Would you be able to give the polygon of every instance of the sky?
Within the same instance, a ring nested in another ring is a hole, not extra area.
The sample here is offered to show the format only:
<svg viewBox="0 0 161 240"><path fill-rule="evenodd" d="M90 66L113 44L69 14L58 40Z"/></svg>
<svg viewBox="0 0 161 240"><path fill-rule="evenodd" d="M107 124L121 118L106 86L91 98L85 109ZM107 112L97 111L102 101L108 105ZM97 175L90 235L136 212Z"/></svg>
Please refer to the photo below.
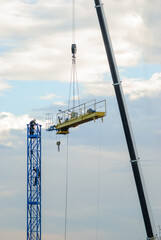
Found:
<svg viewBox="0 0 161 240"><path fill-rule="evenodd" d="M5 240L21 240L26 239L26 226L27 212L26 208L27 168L27 147L26 126L32 119L36 118L38 123L42 125L42 240L64 240L65 189L66 181L67 145L67 136L56 136L55 132L46 132L45 127L46 113L52 113L54 120L58 111L67 109L69 94L71 67L72 21L72 0L0 0L0 129L0 230L1 238ZM94 1L86 0L75 0L75 8L76 14L75 21L76 29L75 36L77 47L77 71L81 104L94 98L98 101L105 99L107 104L107 114L102 124L101 120L84 124L74 129L70 129L68 151L68 204L67 227L67 239L100 239L141 240L146 238L146 234L135 185L121 121L105 51L94 5ZM161 136L161 127L160 123L161 115L161 32L159 31L161 23L161 0L103 0L104 8L128 110L132 126L149 199L157 232L161 221L161 193L160 189L161 175L161 156L160 152ZM61 140L60 152L57 151L56 141Z"/></svg>

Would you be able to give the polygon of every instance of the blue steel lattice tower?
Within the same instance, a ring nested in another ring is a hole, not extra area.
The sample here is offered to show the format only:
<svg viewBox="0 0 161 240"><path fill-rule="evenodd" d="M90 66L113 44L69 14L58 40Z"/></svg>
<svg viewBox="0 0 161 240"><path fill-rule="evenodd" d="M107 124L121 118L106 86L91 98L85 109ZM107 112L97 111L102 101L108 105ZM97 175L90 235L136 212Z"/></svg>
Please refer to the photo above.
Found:
<svg viewBox="0 0 161 240"><path fill-rule="evenodd" d="M41 240L41 125L35 123L33 119L27 126L27 240Z"/></svg>

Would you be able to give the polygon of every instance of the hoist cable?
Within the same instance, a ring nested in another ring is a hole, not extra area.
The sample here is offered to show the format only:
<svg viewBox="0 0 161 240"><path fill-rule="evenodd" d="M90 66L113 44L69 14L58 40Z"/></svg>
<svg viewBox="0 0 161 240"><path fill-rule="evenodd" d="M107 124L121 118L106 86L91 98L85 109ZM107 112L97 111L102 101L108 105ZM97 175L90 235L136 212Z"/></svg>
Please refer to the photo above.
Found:
<svg viewBox="0 0 161 240"><path fill-rule="evenodd" d="M78 83L77 70L75 70L76 76L76 82L77 86L78 98L78 102L80 106L80 101L79 88Z"/></svg>
<svg viewBox="0 0 161 240"><path fill-rule="evenodd" d="M69 93L68 106L68 110L70 107L70 97L71 93L72 81L72 73L73 69L72 71L73 66L71 67L71 71L70 82Z"/></svg>
<svg viewBox="0 0 161 240"><path fill-rule="evenodd" d="M96 220L96 240L98 240L99 224L99 218L100 202L100 192L101 176L101 146L102 144L101 139L102 135L101 132L102 134L101 129L101 121L98 123L100 124L99 129L99 136L98 141L99 141L98 143L99 147L98 152L98 181L97 196L97 205Z"/></svg>
<svg viewBox="0 0 161 240"><path fill-rule="evenodd" d="M73 109L75 106L75 64L71 64L73 65Z"/></svg>
<svg viewBox="0 0 161 240"><path fill-rule="evenodd" d="M72 41L73 39L73 43L75 43L75 0L73 0L72 9L72 31L73 35L72 33L73 37L72 35L73 38Z"/></svg>
<svg viewBox="0 0 161 240"><path fill-rule="evenodd" d="M68 209L68 153L69 155L68 148L68 144L69 146L68 141L68 134L67 137L67 151L66 166L66 179L65 194L65 216L64 231L64 240L68 239L67 238L67 223Z"/></svg>
<svg viewBox="0 0 161 240"><path fill-rule="evenodd" d="M79 94L78 81L76 67L76 57L77 47L75 43L75 0L73 0L72 3L72 39L73 41L71 49L72 51L72 63L71 78L69 93L68 108L69 109L71 94L71 90L73 93L72 100L73 104L73 108L77 107L76 106L76 101L77 99L80 106L80 99ZM71 86L72 85L73 83L73 86ZM76 94L77 92L77 96Z"/></svg>
<svg viewBox="0 0 161 240"><path fill-rule="evenodd" d="M74 64L73 67L73 107L75 107L75 106L76 99L78 101L78 105L80 105L80 100L79 89L78 80L77 73L76 64ZM76 90L77 92L77 98L75 96Z"/></svg>

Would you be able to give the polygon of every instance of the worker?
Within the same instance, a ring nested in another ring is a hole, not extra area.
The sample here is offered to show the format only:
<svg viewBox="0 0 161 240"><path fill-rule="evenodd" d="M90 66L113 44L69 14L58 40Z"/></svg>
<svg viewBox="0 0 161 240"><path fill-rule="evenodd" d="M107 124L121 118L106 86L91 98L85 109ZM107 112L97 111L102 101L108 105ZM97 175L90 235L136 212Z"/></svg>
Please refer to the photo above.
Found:
<svg viewBox="0 0 161 240"><path fill-rule="evenodd" d="M59 117L58 115L58 120L60 124L62 119L60 116Z"/></svg>
<svg viewBox="0 0 161 240"><path fill-rule="evenodd" d="M38 179L40 179L40 171L37 167L37 169L35 168L33 169L36 173L35 179L34 186L36 186L38 182Z"/></svg>
<svg viewBox="0 0 161 240"><path fill-rule="evenodd" d="M87 111L87 113L92 113L93 112L92 108L89 108Z"/></svg>
<svg viewBox="0 0 161 240"><path fill-rule="evenodd" d="M97 112L91 108L90 107L87 111L87 113L92 113Z"/></svg>
<svg viewBox="0 0 161 240"><path fill-rule="evenodd" d="M35 119L31 121L30 124L30 135L34 135L35 128L36 124L36 119Z"/></svg>

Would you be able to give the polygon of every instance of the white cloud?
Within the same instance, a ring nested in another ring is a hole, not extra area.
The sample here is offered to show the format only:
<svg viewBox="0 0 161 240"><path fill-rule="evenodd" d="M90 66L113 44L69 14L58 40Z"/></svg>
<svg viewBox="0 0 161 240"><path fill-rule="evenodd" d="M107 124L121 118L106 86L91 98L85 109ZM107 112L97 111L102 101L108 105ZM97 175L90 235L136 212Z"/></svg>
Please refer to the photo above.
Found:
<svg viewBox="0 0 161 240"><path fill-rule="evenodd" d="M11 133L11 130L26 131L27 125L28 124L29 124L32 119L28 114L22 115L17 116L9 112L1 112L0 115L0 144L3 146L16 148L17 146L21 146L22 144L22 139L15 134ZM44 126L44 124L41 120L37 119L37 122L43 126Z"/></svg>
<svg viewBox="0 0 161 240"><path fill-rule="evenodd" d="M130 79L124 78L122 84L124 93L129 96L130 99L132 100L136 100L143 97L149 97L153 98L157 96L157 95L161 93L161 73L156 73L152 75L152 76L149 80L139 79ZM90 94L96 96L110 96L114 95L114 89L113 91L112 81L111 83L103 81L101 82L96 82L92 83L84 84L85 90L85 94Z"/></svg>
<svg viewBox="0 0 161 240"><path fill-rule="evenodd" d="M51 103L54 105L62 106L66 106L67 104L62 101L58 101L56 102Z"/></svg>
<svg viewBox="0 0 161 240"><path fill-rule="evenodd" d="M32 120L30 116L28 114L16 116L14 114L7 112L1 112L0 115L0 132L12 130L21 130L26 129L26 125ZM42 124L42 122L38 120L36 120L40 123L38 124Z"/></svg>
<svg viewBox="0 0 161 240"><path fill-rule="evenodd" d="M40 99L45 100L50 100L54 98L55 96L55 94L51 94L53 93L49 94L45 96L41 96Z"/></svg>
<svg viewBox="0 0 161 240"><path fill-rule="evenodd" d="M0 81L0 92L4 91L5 90L10 88L11 86L9 84L5 83L2 81Z"/></svg>
<svg viewBox="0 0 161 240"><path fill-rule="evenodd" d="M28 124L31 120L31 119L27 114L19 116L16 116L11 113L7 112L1 112L0 115L0 132L4 131L8 131L12 129L21 130L26 128L26 124Z"/></svg>
<svg viewBox="0 0 161 240"><path fill-rule="evenodd" d="M16 148L14 147L19 146L17 145L21 144L21 140L15 136L10 133L10 130L23 130L26 128L26 124L28 124L31 120L31 118L26 114L27 115L15 116L14 114L7 112L1 112L0 115L0 144L4 146Z"/></svg>
<svg viewBox="0 0 161 240"><path fill-rule="evenodd" d="M40 0L21 0L24 2L30 4L34 4L38 2Z"/></svg>
<svg viewBox="0 0 161 240"><path fill-rule="evenodd" d="M137 79L124 80L126 81L124 85L125 85L125 94L128 94L131 100L135 100L144 97L150 97L154 98L155 97L159 94L161 93L161 73L156 73L152 75L151 79L147 80Z"/></svg>
<svg viewBox="0 0 161 240"><path fill-rule="evenodd" d="M38 1L37 4L27 4L22 1L15 0L13 1L2 1L1 4L2 13L0 19L0 23L1 31L0 35L2 40L13 39L7 43L13 47L11 51L6 50L0 58L0 71L1 79L15 80L50 80L69 81L71 58L70 46L72 41L71 24L71 11L72 3L63 1ZM148 28L149 18L153 17L159 27L160 20L159 15L158 4L153 4L153 10L157 14L158 18L149 11L151 5L148 2L148 6L144 1L136 1L135 4L131 1L120 0L116 2L111 2L104 5L107 16L113 44L115 50L117 62L119 66L130 66L137 65L144 56L144 60L154 59L154 62L159 61L158 58L161 46L159 37L149 37L157 34L156 30L155 23L151 24L151 29ZM78 45L78 70L79 82L87 82L97 81L102 78L102 74L108 71L106 56L95 10L93 6L93 2L87 2L83 0L76 4L76 10L77 14L76 21L76 41ZM62 4L66 4L66 9L62 8ZM145 5L145 11L139 10ZM146 56L150 51L150 55Z"/></svg>
<svg viewBox="0 0 161 240"><path fill-rule="evenodd" d="M140 60L145 62L156 63L161 63L160 59L161 45L160 39L161 35L158 30L158 26L160 26L161 22L160 13L161 5L160 1L156 0L155 3L151 1L144 0L138 1L140 0L132 1L121 0L110 4L110 8L108 10L111 29L113 29L114 37L114 41L121 38L126 42L131 43L131 48L126 49L126 52L131 52L137 48L137 51L140 56ZM150 10L153 9L153 11Z"/></svg>
<svg viewBox="0 0 161 240"><path fill-rule="evenodd" d="M112 83L107 82L103 81L101 82L96 83L98 82L96 82L84 84L85 92L84 90L85 95L101 96L110 96L114 95L113 86L112 88Z"/></svg>

